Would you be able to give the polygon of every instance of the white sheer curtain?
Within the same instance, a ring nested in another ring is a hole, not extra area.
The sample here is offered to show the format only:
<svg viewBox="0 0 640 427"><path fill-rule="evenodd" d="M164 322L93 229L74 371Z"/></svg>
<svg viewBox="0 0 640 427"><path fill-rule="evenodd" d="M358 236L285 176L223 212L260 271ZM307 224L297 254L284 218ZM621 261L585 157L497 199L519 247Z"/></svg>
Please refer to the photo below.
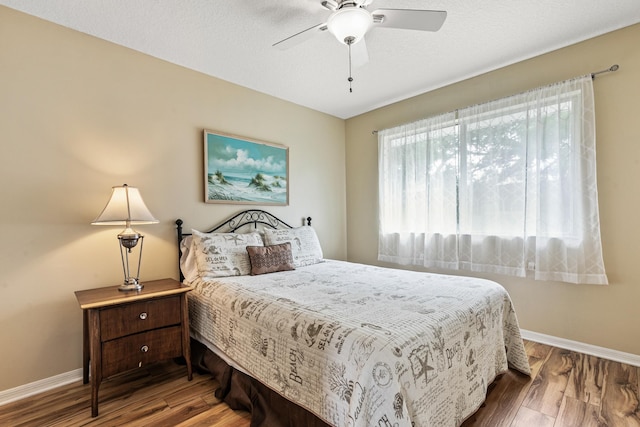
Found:
<svg viewBox="0 0 640 427"><path fill-rule="evenodd" d="M595 153L595 121L591 75L428 119L379 132L379 260L397 263L505 274L544 280L600 284L607 284L602 257L597 198Z"/></svg>
<svg viewBox="0 0 640 427"><path fill-rule="evenodd" d="M458 129L455 123L455 112L442 115L379 132L379 221L380 226L379 243L379 259L400 264L425 264L429 261L424 252L429 249L426 244L430 230L435 230L439 233L455 234L457 230L457 192L456 185L458 169Z"/></svg>

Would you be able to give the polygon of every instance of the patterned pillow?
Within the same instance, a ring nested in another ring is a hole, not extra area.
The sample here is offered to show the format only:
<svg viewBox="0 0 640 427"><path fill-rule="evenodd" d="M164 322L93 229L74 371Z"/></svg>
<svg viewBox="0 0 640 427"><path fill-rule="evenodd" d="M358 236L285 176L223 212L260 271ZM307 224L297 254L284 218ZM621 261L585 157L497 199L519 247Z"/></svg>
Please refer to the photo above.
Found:
<svg viewBox="0 0 640 427"><path fill-rule="evenodd" d="M287 243L269 246L247 246L247 250L251 265L250 275L256 275L281 271L295 270L292 254L291 245L288 241Z"/></svg>
<svg viewBox="0 0 640 427"><path fill-rule="evenodd" d="M256 232L244 234L228 233L203 233L196 230L192 230L193 242L195 250L198 272L201 277L222 277L238 275L249 275L251 268L250 260L246 250L246 246L263 246L263 242L261 236Z"/></svg>
<svg viewBox="0 0 640 427"><path fill-rule="evenodd" d="M266 246L270 246L287 242L291 243L293 259L295 267L300 267L315 264L323 261L323 253L318 238L314 229L310 226L303 226L298 228L286 229L276 229L278 230L268 229L264 229L264 241Z"/></svg>
<svg viewBox="0 0 640 427"><path fill-rule="evenodd" d="M180 258L180 268L184 277L186 282L191 282L197 279L199 274L196 257L196 250L193 243L193 236L186 236L180 243L180 247L182 254Z"/></svg>

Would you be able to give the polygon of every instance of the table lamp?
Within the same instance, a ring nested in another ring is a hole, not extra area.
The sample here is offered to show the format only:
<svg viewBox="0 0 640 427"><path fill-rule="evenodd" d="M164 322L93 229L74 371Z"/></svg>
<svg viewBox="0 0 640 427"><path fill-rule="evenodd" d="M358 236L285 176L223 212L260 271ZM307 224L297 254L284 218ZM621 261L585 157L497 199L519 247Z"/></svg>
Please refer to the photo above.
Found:
<svg viewBox="0 0 640 427"><path fill-rule="evenodd" d="M125 282L118 287L120 291L140 291L143 287L139 280L139 276L142 253L143 240L144 236L131 228L132 225L151 224L160 222L149 212L142 198L138 189L125 184L121 186L114 186L109 201L101 213L91 224L96 225L124 225L125 228L118 236ZM140 242L137 270L135 277L130 274L129 261L129 255Z"/></svg>

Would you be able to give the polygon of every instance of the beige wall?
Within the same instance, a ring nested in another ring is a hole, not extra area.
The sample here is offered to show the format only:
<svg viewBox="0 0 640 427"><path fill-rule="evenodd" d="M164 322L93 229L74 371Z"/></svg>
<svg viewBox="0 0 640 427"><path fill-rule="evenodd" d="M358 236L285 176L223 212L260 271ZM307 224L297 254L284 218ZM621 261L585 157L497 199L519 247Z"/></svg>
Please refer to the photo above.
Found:
<svg viewBox="0 0 640 427"><path fill-rule="evenodd" d="M204 204L202 130L207 128L290 146L290 206L268 209L296 226L308 215L312 216L326 256L343 260L346 256L345 150L344 121L218 80L17 12L0 5L0 237L0 391L81 368L81 313L74 296L75 290L121 283L122 275L116 238L119 228L90 226L90 222L98 215L109 197L111 186L125 183L139 187L148 207L161 223L138 227L146 236L141 277L147 279L178 276L174 219L182 217L187 228L206 228L246 206Z"/></svg>
<svg viewBox="0 0 640 427"><path fill-rule="evenodd" d="M640 24L624 29L471 79L347 120L346 128L347 150L347 240L349 261L377 264L377 138L371 132L482 102L506 96L539 86L600 70L616 63L620 65L619 71L599 76L594 81L597 123L597 159L600 211L605 264L610 282L609 286L577 285L553 282L541 282L498 276L485 276L503 284L513 298L522 329L640 355L640 322L638 318L640 299L639 253L637 246L640 241L640 223L637 218L640 207L640 85L638 78L640 74Z"/></svg>

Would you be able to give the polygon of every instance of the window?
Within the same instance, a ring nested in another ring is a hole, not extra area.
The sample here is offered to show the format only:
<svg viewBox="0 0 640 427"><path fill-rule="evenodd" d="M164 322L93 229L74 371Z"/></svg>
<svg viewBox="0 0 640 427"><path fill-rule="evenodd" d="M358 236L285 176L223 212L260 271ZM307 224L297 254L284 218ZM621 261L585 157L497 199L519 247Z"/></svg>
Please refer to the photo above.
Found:
<svg viewBox="0 0 640 427"><path fill-rule="evenodd" d="M543 280L558 280L567 282L606 284L600 239L597 199L595 153L595 124L591 76L587 76L379 132L379 260L403 264L506 274Z"/></svg>

